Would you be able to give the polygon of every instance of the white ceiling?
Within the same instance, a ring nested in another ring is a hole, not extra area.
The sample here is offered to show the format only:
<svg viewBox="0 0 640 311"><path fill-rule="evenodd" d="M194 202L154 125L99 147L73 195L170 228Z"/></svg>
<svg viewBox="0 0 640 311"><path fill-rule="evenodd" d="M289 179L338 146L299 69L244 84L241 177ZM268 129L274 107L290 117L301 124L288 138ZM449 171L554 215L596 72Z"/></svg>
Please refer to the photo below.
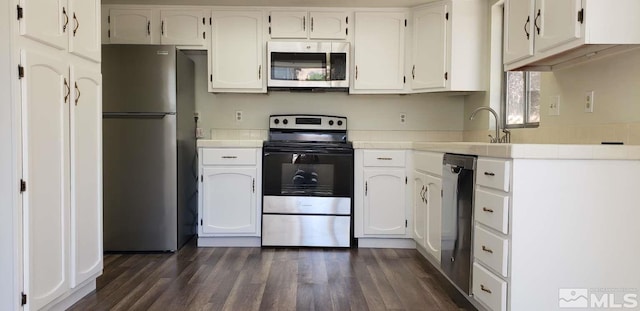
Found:
<svg viewBox="0 0 640 311"><path fill-rule="evenodd" d="M129 4L152 5L205 5L228 6L277 6L300 7L409 7L434 1L435 0L102 0L102 4Z"/></svg>

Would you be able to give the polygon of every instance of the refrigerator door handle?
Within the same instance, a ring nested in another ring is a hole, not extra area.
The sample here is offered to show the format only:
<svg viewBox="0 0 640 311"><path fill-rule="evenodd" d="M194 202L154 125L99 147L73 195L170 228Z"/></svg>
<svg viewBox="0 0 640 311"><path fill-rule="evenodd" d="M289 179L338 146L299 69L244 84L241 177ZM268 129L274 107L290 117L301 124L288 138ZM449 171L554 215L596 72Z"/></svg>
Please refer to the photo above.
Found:
<svg viewBox="0 0 640 311"><path fill-rule="evenodd" d="M142 113L110 113L106 112L108 113L103 113L103 118L116 118L123 119L121 118L150 119L161 119L168 115L175 115L175 113L146 113L148 112Z"/></svg>

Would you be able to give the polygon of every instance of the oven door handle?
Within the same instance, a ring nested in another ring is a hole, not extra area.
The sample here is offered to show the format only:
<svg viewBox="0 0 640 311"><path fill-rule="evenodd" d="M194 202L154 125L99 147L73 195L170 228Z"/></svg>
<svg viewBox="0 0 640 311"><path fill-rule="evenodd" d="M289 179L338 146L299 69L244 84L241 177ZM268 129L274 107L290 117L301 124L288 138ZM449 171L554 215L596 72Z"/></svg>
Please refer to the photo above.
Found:
<svg viewBox="0 0 640 311"><path fill-rule="evenodd" d="M353 154L353 149L347 148L338 148L331 147L325 148L315 150L313 149L284 148L264 148L264 155L273 154L292 154L290 153L299 154L344 154L346 155Z"/></svg>

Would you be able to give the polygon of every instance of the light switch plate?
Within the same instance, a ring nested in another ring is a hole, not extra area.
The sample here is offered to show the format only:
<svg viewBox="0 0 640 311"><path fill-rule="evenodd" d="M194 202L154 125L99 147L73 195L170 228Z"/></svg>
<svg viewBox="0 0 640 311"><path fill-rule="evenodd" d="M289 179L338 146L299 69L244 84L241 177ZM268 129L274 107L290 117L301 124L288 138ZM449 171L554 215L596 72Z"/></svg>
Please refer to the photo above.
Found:
<svg viewBox="0 0 640 311"><path fill-rule="evenodd" d="M584 112L587 113L593 113L594 111L595 97L594 99L595 92L593 91L589 91L585 93Z"/></svg>
<svg viewBox="0 0 640 311"><path fill-rule="evenodd" d="M549 104L548 115L551 116L559 116L560 114L560 95L550 96Z"/></svg>

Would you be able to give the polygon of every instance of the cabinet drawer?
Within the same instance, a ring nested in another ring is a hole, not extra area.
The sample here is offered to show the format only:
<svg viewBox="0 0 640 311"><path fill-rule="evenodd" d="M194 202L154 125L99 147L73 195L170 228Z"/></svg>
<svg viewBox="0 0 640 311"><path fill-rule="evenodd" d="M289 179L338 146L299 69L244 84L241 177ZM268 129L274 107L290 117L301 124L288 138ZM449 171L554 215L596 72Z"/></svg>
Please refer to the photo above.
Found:
<svg viewBox="0 0 640 311"><path fill-rule="evenodd" d="M475 194L475 211L474 209L475 220L507 235L509 231L508 225L509 219L509 196L491 193L480 188L477 188Z"/></svg>
<svg viewBox="0 0 640 311"><path fill-rule="evenodd" d="M364 158L364 166L375 167L405 167L405 150L366 150L363 152Z"/></svg>
<svg viewBox="0 0 640 311"><path fill-rule="evenodd" d="M474 233L474 257L496 271L502 274L502 276L507 277L508 275L508 247L509 241L506 239L498 236L476 225Z"/></svg>
<svg viewBox="0 0 640 311"><path fill-rule="evenodd" d="M443 159L444 153L424 152L416 151L418 152L414 152L413 157L414 169L422 171L438 176L442 176L443 164Z"/></svg>
<svg viewBox="0 0 640 311"><path fill-rule="evenodd" d="M481 266L477 263L473 263L473 285L472 290L475 299L483 303L493 311L502 311L506 310L507 283L503 280L494 275L486 269Z"/></svg>
<svg viewBox="0 0 640 311"><path fill-rule="evenodd" d="M487 159L479 158L477 164L476 184L485 186L508 192L510 189L510 174L511 162L507 160Z"/></svg>
<svg viewBox="0 0 640 311"><path fill-rule="evenodd" d="M257 162L255 149L241 149L219 148L202 148L202 163L205 165L255 165Z"/></svg>

